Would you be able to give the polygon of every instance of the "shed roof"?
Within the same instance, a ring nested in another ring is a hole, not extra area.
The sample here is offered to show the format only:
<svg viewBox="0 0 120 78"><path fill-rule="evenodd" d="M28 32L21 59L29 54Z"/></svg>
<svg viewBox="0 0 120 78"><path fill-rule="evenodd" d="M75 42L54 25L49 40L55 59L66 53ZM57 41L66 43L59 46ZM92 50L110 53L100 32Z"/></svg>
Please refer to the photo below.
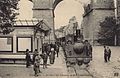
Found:
<svg viewBox="0 0 120 78"><path fill-rule="evenodd" d="M30 26L37 28L38 28L45 31L51 30L51 29L45 20L38 20L34 19L36 20L16 20L14 23L14 27L32 27Z"/></svg>

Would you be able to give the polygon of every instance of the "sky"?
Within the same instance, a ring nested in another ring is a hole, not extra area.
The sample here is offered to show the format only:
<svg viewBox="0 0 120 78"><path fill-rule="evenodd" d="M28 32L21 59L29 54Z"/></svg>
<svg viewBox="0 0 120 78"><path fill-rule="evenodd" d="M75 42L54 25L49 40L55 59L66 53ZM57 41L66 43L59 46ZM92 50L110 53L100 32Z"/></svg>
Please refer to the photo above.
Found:
<svg viewBox="0 0 120 78"><path fill-rule="evenodd" d="M83 5L89 3L89 0L65 0L63 1L57 5L57 6L55 10L55 28L60 28L60 27L68 24L70 18L73 18L71 17L76 16L77 20L79 24L80 27L80 25L82 20L82 16L84 12Z"/></svg>
<svg viewBox="0 0 120 78"><path fill-rule="evenodd" d="M32 19L33 15L33 10L32 12L33 4L33 3L27 0L20 0L18 4L19 9L18 12L20 13L17 17L18 19L22 19L25 20L23 19L29 20L27 19Z"/></svg>
<svg viewBox="0 0 120 78"><path fill-rule="evenodd" d="M64 26L68 24L70 18L73 18L71 17L76 16L77 20L79 24L80 27L80 25L82 20L82 16L84 12L83 7L83 5L89 3L89 0L64 0L58 4L54 12L55 12L55 29L57 29L61 27L62 26ZM33 18L33 13L32 9L33 7L33 3L27 0L20 0L19 5L18 5L20 9L19 10L18 12L21 14L18 16L18 19L27 19L25 20L29 19L33 19L32 16Z"/></svg>

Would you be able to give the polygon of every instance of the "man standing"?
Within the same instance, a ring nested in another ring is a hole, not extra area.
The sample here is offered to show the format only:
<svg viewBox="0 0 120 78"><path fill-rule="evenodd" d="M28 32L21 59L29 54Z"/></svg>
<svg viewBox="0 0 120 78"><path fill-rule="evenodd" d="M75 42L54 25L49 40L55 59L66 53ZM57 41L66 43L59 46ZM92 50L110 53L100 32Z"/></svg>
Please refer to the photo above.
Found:
<svg viewBox="0 0 120 78"><path fill-rule="evenodd" d="M111 61L110 60L111 54L111 51L109 47L106 48L106 46L104 46L104 58L105 62Z"/></svg>
<svg viewBox="0 0 120 78"><path fill-rule="evenodd" d="M85 40L84 43L83 51L84 51L86 56L91 58L92 61L92 45L87 41L89 40ZM86 58L85 57L84 62L86 65L87 68L89 65L88 63L90 62L90 59Z"/></svg>
<svg viewBox="0 0 120 78"><path fill-rule="evenodd" d="M31 62L31 58L29 53L29 49L26 49L26 68L28 68L29 67Z"/></svg>
<svg viewBox="0 0 120 78"><path fill-rule="evenodd" d="M105 45L104 48L104 61L107 62L107 57L108 55L107 50Z"/></svg>
<svg viewBox="0 0 120 78"><path fill-rule="evenodd" d="M48 56L46 52L44 52L43 55L43 69L46 68L47 68L47 64Z"/></svg>
<svg viewBox="0 0 120 78"><path fill-rule="evenodd" d="M55 50L57 54L57 58L58 57L59 51L59 46L56 42L55 44Z"/></svg>
<svg viewBox="0 0 120 78"><path fill-rule="evenodd" d="M108 61L110 61L111 55L111 51L109 47L107 47L108 55Z"/></svg>
<svg viewBox="0 0 120 78"><path fill-rule="evenodd" d="M84 51L86 54L86 56L91 56L92 58L92 45L87 41L89 40L85 40L84 43Z"/></svg>
<svg viewBox="0 0 120 78"><path fill-rule="evenodd" d="M36 55L37 57L38 51L36 48L33 54L33 65L35 61L35 59Z"/></svg>

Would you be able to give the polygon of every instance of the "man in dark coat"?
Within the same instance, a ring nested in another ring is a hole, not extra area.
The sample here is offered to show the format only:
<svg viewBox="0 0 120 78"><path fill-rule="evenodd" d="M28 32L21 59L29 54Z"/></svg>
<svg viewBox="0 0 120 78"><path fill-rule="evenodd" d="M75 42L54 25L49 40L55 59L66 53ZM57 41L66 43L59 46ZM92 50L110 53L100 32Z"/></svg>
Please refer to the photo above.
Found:
<svg viewBox="0 0 120 78"><path fill-rule="evenodd" d="M56 42L55 45L55 50L58 58L59 50L59 46Z"/></svg>
<svg viewBox="0 0 120 78"><path fill-rule="evenodd" d="M106 46L104 46L104 61L107 62L107 58L108 52L107 54Z"/></svg>
<svg viewBox="0 0 120 78"><path fill-rule="evenodd" d="M48 67L47 66L48 55L45 51L43 54L43 69Z"/></svg>
<svg viewBox="0 0 120 78"><path fill-rule="evenodd" d="M50 50L51 52L51 48L50 44L47 43L46 46L46 50L45 51L49 57Z"/></svg>
<svg viewBox="0 0 120 78"><path fill-rule="evenodd" d="M37 57L38 51L36 48L33 54L33 65L35 61L35 59L36 55Z"/></svg>
<svg viewBox="0 0 120 78"><path fill-rule="evenodd" d="M86 57L90 57L92 61L92 45L87 41L89 40L85 40L84 43L84 45L83 50L86 56ZM88 67L90 65L88 64L90 61L91 60L86 58L85 57L84 62L86 62L86 67Z"/></svg>
<svg viewBox="0 0 120 78"><path fill-rule="evenodd" d="M89 40L85 40L84 43L84 51L86 54L86 56L91 56L92 58L92 47L90 43L87 41Z"/></svg>
<svg viewBox="0 0 120 78"><path fill-rule="evenodd" d="M110 61L111 55L111 51L109 47L106 48L108 49L106 49L108 53L108 57L107 60Z"/></svg>
<svg viewBox="0 0 120 78"><path fill-rule="evenodd" d="M104 46L104 58L105 62L111 61L110 60L111 54L111 51L109 47L106 48L106 46Z"/></svg>
<svg viewBox="0 0 120 78"><path fill-rule="evenodd" d="M31 58L29 53L29 49L26 49L26 68L28 68L29 67L31 62Z"/></svg>
<svg viewBox="0 0 120 78"><path fill-rule="evenodd" d="M46 52L47 54L47 48L48 44L46 43L45 42L42 46L42 53Z"/></svg>

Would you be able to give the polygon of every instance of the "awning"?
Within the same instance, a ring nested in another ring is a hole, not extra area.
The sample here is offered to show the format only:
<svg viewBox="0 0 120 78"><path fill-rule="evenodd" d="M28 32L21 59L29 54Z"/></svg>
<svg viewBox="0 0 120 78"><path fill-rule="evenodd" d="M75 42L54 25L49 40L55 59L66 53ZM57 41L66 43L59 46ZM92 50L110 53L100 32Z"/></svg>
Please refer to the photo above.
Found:
<svg viewBox="0 0 120 78"><path fill-rule="evenodd" d="M16 20L14 23L14 27L34 27L34 28L39 30L37 31L41 30L43 31L47 31L51 30L51 29L45 20L38 20L34 19L36 20Z"/></svg>

